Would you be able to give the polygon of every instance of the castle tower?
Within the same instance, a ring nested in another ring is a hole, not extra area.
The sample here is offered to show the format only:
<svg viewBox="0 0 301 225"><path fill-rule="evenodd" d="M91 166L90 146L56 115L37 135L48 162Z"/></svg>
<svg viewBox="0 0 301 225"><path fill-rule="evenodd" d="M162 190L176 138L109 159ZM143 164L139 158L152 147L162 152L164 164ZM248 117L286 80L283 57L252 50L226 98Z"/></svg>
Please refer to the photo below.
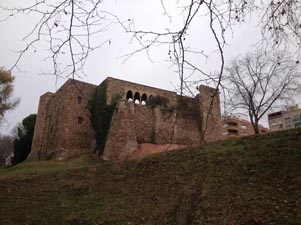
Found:
<svg viewBox="0 0 301 225"><path fill-rule="evenodd" d="M33 139L31 152L28 157L28 159L40 158L42 153L40 150L46 148L47 142L46 132L49 128L49 118L50 120L49 113L49 101L53 98L54 94L50 92L46 93L40 97L38 110L37 115L36 122Z"/></svg>
<svg viewBox="0 0 301 225"><path fill-rule="evenodd" d="M88 103L95 90L96 86L94 85L70 79L55 93L45 93L40 99L31 152L28 158L30 159L51 158L61 159L87 151L91 150L91 146L94 139L94 131L90 123L90 119L88 107Z"/></svg>
<svg viewBox="0 0 301 225"><path fill-rule="evenodd" d="M199 108L201 119L202 134L201 135L201 142L211 142L216 141L221 139L221 115L220 106L219 91L214 88L209 87L204 85L200 85L199 90L200 93L195 97L198 99Z"/></svg>

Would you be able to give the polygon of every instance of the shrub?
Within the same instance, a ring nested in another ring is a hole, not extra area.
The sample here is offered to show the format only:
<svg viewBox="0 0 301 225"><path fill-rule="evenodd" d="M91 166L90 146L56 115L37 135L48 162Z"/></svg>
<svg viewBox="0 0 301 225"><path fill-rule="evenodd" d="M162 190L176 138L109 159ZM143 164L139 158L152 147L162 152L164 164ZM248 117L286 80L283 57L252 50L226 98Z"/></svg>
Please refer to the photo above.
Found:
<svg viewBox="0 0 301 225"><path fill-rule="evenodd" d="M92 98L89 102L88 108L90 112L90 121L92 126L95 131L96 139L96 147L95 151L98 151L100 155L102 154L104 149L111 122L112 117L116 106L120 99L120 96L115 96L113 97L110 105L106 105L106 92L107 88L106 83L102 83L101 85L97 87L95 92Z"/></svg>
<svg viewBox="0 0 301 225"><path fill-rule="evenodd" d="M148 99L150 100L147 101L147 105L151 107L160 106L167 107L167 106L169 102L170 101L166 98L161 96L154 96Z"/></svg>

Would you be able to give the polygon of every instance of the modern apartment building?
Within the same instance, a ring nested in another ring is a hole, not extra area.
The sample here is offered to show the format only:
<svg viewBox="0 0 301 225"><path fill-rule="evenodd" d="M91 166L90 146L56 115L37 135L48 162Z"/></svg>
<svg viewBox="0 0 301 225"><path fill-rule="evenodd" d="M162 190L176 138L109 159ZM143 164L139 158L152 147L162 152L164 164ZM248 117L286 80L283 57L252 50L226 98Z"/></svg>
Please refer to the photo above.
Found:
<svg viewBox="0 0 301 225"><path fill-rule="evenodd" d="M222 124L222 133L223 139L239 137L251 135L254 135L255 133L253 129L252 124L247 119L247 115L240 113L235 113L237 114L232 114L229 116L223 117ZM269 130L261 125L259 125L259 129L260 133L265 133Z"/></svg>
<svg viewBox="0 0 301 225"><path fill-rule="evenodd" d="M294 106L290 107L285 111L280 111L269 114L268 117L269 127L270 131L274 131L290 129L294 128L301 127L301 109L296 105Z"/></svg>

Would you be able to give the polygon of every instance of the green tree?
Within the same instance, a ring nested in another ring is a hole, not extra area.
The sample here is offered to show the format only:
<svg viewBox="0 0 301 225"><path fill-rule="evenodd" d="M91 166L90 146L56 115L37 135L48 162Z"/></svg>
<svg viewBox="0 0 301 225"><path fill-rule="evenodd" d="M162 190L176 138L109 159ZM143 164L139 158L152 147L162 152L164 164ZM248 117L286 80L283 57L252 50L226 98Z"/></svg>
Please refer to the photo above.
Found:
<svg viewBox="0 0 301 225"><path fill-rule="evenodd" d="M30 152L33 138L34 130L36 119L36 114L32 114L23 119L22 124L17 127L17 136L15 140L14 141L14 156L12 162L14 165L26 160L26 159Z"/></svg>
<svg viewBox="0 0 301 225"><path fill-rule="evenodd" d="M96 144L95 149L99 153L97 154L102 155L103 151L104 151L105 145L111 122L112 117L116 106L120 99L120 95L113 96L112 101L111 99L111 104L107 105L106 102L106 95L107 85L106 83L102 83L96 90L92 98L89 102L89 104L88 108L90 112L90 118L91 124L93 128L95 131Z"/></svg>
<svg viewBox="0 0 301 225"><path fill-rule="evenodd" d="M8 111L12 110L18 105L19 101L19 99L13 99L11 98L13 93L13 84L14 78L9 71L7 71L2 68L0 68L0 123L4 117L4 113Z"/></svg>

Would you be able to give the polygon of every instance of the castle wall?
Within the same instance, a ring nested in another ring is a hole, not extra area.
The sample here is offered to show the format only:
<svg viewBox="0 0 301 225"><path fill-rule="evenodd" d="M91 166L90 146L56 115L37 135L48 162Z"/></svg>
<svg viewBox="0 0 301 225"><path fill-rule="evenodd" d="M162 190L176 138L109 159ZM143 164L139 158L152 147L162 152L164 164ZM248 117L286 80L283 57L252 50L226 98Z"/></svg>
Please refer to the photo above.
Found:
<svg viewBox="0 0 301 225"><path fill-rule="evenodd" d="M155 107L154 110L154 130L155 138L154 143L157 144L173 143L174 141L174 129L176 121L176 111L174 110L169 110L159 107Z"/></svg>
<svg viewBox="0 0 301 225"><path fill-rule="evenodd" d="M40 97L39 104L36 121L34 133L33 138L32 147L30 155L29 154L28 159L37 158L39 158L40 152L39 150L44 148L46 141L46 132L45 132L48 128L48 123L49 125L48 119L48 115L49 111L48 108L49 102L54 95L53 93L48 92L46 93Z"/></svg>
<svg viewBox="0 0 301 225"><path fill-rule="evenodd" d="M201 128L201 120L199 116L199 113L194 112L190 112L180 111L177 114L176 123L174 129L174 139L173 143L183 145L183 144L187 145L200 144Z"/></svg>
<svg viewBox="0 0 301 225"><path fill-rule="evenodd" d="M135 128L134 132L136 136L138 144L139 143L154 143L155 135L153 128L154 120L154 110L150 110L147 106L140 105L136 105L132 102L127 104L131 106L134 106L134 116L133 114L135 124Z"/></svg>
<svg viewBox="0 0 301 225"><path fill-rule="evenodd" d="M138 146L147 143L161 145L171 144L181 146L221 140L221 120L220 105L218 93L212 98L216 91L212 88L205 86L199 86L200 93L195 98L181 97L172 92L111 78L107 78L104 82L106 83L106 90L107 104L109 104L113 96L119 95L123 98L118 104L113 115L103 155L106 158L113 161L121 161L127 158L137 150ZM59 159L69 157L84 151L92 150L95 142L95 136L94 131L90 123L90 114L87 107L89 101L95 92L96 86L88 83L72 80L68 80L55 94L49 93L41 96L32 148L29 158L41 158L54 157ZM153 107L141 104L136 105L133 101L128 101L129 96L127 96L129 90L133 95L138 94L140 102L142 101L142 95L147 97L145 103L152 96L160 96L169 100L168 107L163 107L159 106ZM182 109L177 107L182 100Z"/></svg>
<svg viewBox="0 0 301 225"><path fill-rule="evenodd" d="M137 140L135 132L135 119L134 104L127 103L126 101L121 101L116 108L111 121L111 124L107 138L103 154L103 158L116 162L120 162L124 160L134 152L138 148L137 144Z"/></svg>
<svg viewBox="0 0 301 225"><path fill-rule="evenodd" d="M135 115L134 113L135 123L135 132L137 139L138 144L145 143L164 144L168 143L181 144L195 144L199 143L200 135L200 122L199 115L195 113L172 109L168 109L160 107L151 108L147 106L136 105L132 103L128 103L134 106Z"/></svg>
<svg viewBox="0 0 301 225"><path fill-rule="evenodd" d="M169 104L172 105L176 105L177 103L177 94L174 92L164 90L157 88L151 87L130 82L112 78L108 77L105 81L107 84L107 103L110 103L112 98L116 95L121 95L122 99L126 100L126 95L128 91L131 91L134 98L135 93L139 93L141 99L143 94L146 94L148 100L150 96L160 96L165 98L169 100Z"/></svg>
<svg viewBox="0 0 301 225"><path fill-rule="evenodd" d="M64 158L71 154L73 155L83 150L89 150L94 139L94 131L90 124L90 119L89 112L87 108L88 103L96 87L97 86L86 83L72 80L68 80L58 91L45 101L42 97L40 103L42 112L38 111L38 115L35 130L32 148L32 151L29 158L45 158L49 157Z"/></svg>
<svg viewBox="0 0 301 225"><path fill-rule="evenodd" d="M71 154L75 155L74 154L82 151L83 150L90 150L95 136L94 131L90 123L90 114L88 108L87 110L88 103L95 91L96 86L87 83L71 80L70 79L70 84L65 87L58 98L64 98L64 105L63 112L57 117L62 121L63 126L57 126L56 125L57 129L62 129L63 134L59 139L58 148L63 150L59 157L64 158Z"/></svg>
<svg viewBox="0 0 301 225"><path fill-rule="evenodd" d="M199 88L200 93L196 96L198 103L201 121L202 131L203 131L201 139L203 139L201 141L209 142L213 142L221 139L222 137L221 122L220 101L219 97L219 93L216 89L208 87L208 86L201 85Z"/></svg>
<svg viewBox="0 0 301 225"><path fill-rule="evenodd" d="M188 145L200 143L201 128L198 114L167 109L159 106L153 108L148 106L137 105L132 102L128 102L123 99L117 106L113 115L104 151L104 158L112 161L119 162L129 157L138 149L138 145L141 144L148 143L162 145L167 144Z"/></svg>

